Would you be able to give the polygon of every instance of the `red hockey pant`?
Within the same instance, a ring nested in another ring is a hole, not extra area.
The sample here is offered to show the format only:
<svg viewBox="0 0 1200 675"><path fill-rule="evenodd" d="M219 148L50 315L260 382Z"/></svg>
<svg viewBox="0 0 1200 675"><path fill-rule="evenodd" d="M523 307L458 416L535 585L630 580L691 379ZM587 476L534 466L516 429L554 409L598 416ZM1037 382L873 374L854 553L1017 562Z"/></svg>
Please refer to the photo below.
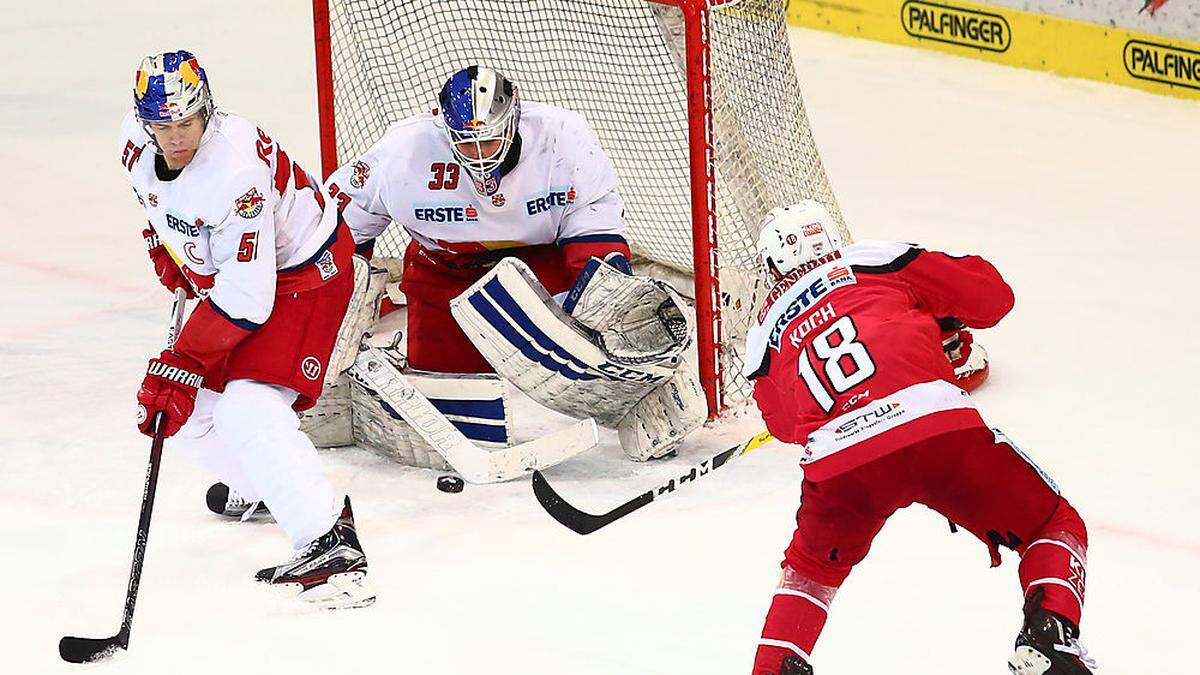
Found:
<svg viewBox="0 0 1200 675"><path fill-rule="evenodd" d="M783 579L767 616L753 671L754 675L776 675L786 654L799 654L806 662L825 622L830 600L854 566L865 558L875 536L894 512L914 503L924 504L980 538L991 550L993 566L1000 564L999 546L1008 547L1022 556L1018 574L1025 594L1038 587L1046 591L1041 606L1079 623L1084 594L1087 535L1083 520L1042 473L1012 445L986 428L977 427L934 436L822 482L804 481L796 531L785 555Z"/></svg>
<svg viewBox="0 0 1200 675"><path fill-rule="evenodd" d="M491 266L453 267L434 257L415 242L411 242L406 250L401 287L408 301L408 363L414 369L452 373L481 373L494 372L492 368L461 329L450 312L450 301L487 273ZM553 246L531 246L512 250L511 254L528 264L544 287L553 295L568 290L575 280L569 273L560 248Z"/></svg>

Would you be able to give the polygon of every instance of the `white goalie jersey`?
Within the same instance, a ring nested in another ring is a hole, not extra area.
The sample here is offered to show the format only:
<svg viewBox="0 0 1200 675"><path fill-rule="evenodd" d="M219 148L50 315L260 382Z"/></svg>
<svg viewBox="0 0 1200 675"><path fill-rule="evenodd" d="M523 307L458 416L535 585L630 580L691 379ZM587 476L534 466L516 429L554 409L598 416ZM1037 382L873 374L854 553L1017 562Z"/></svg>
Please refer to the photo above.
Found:
<svg viewBox="0 0 1200 675"><path fill-rule="evenodd" d="M565 244L599 235L624 236L623 202L618 194L616 172L591 129L579 114L553 106L523 102L519 129L520 147L514 147L513 168L498 182L477 186L453 159L440 115L420 114L392 125L384 137L358 159L338 169L326 182L327 192L337 199L357 245L372 242L394 221L426 249L450 256L542 244Z"/></svg>

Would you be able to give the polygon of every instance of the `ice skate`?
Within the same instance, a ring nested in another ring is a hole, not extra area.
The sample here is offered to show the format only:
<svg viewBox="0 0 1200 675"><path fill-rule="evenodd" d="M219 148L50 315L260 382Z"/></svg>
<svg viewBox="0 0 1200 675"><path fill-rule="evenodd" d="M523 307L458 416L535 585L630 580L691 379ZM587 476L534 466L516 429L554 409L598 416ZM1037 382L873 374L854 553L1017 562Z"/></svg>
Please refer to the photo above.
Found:
<svg viewBox="0 0 1200 675"><path fill-rule="evenodd" d="M331 530L300 550L286 563L261 570L256 575L256 580L296 592L299 598L323 608L334 609L364 607L373 603L376 598L364 585L367 569L367 560L357 537L349 497L346 497L343 509Z"/></svg>
<svg viewBox="0 0 1200 675"><path fill-rule="evenodd" d="M789 656L784 658L781 668L780 675L813 675L814 672L811 665L803 662L803 660L796 656Z"/></svg>
<svg viewBox="0 0 1200 675"><path fill-rule="evenodd" d="M1097 666L1093 660L1088 657L1085 649L1078 641L1079 628L1067 619L1041 608L1042 591L1039 589L1030 594L1025 606L1025 623L1016 641L1015 653L1009 660L1010 671L1016 675L1091 675Z"/></svg>
<svg viewBox="0 0 1200 675"><path fill-rule="evenodd" d="M206 502L209 509L215 514L244 521L250 520L263 521L274 521L273 517L264 502L247 500L236 490L219 481L210 487L206 495Z"/></svg>

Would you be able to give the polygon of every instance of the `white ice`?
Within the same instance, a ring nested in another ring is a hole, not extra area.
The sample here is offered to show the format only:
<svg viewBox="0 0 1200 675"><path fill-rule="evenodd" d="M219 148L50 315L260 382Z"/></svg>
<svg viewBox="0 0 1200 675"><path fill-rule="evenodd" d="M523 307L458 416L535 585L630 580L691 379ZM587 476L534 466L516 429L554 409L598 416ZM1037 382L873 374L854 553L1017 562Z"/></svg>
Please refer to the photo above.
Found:
<svg viewBox="0 0 1200 675"><path fill-rule="evenodd" d="M1181 675L1195 671L1195 609L1200 603L1195 381L1200 377L1196 269L1200 104L1165 97L797 29L791 34L813 124L842 207L858 237L888 237L988 255L1016 288L1018 305L1006 322L979 337L993 355L993 378L977 396L989 422L1002 427L1056 477L1088 521L1092 537L1084 640L1109 674ZM251 583L253 570L287 556L285 540L273 526L222 522L208 515L201 500L210 479L168 450L165 457L131 648L95 673L457 673L608 675L746 674L791 530L800 477L795 451L773 444L677 496L585 538L565 530L542 513L525 481L446 494L434 490L435 473L400 467L359 450L324 455L336 486L352 493L379 603L369 610L314 614L299 612ZM7 5L0 35L0 516L2 673L78 673L55 654L60 635L111 636L119 622L148 445L133 429L133 397L147 358L160 348L169 299L152 276L139 236L142 218L118 165L115 137L137 61L147 53L187 46L207 65L219 105L255 119L312 172L318 171L311 29L307 2L99 3L45 0ZM1015 560L989 570L984 547L919 506L896 516L843 588L814 658L818 673L1000 674L1020 619ZM640 468L623 462L613 442L549 473L566 496L589 508L602 509L757 430L758 421L744 418L694 436L674 463Z"/></svg>

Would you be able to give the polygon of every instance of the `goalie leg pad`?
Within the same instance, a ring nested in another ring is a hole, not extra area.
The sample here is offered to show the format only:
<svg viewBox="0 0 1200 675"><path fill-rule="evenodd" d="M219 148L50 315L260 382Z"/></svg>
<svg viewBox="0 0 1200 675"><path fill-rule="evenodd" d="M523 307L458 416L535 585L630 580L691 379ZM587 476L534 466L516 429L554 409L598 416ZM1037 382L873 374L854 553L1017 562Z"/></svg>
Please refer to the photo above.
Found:
<svg viewBox="0 0 1200 675"><path fill-rule="evenodd" d="M321 394L314 406L301 414L300 428L318 448L345 446L355 444L352 429L352 410L351 389L348 377L344 374L332 376L328 375Z"/></svg>
<svg viewBox="0 0 1200 675"><path fill-rule="evenodd" d="M451 311L467 336L497 372L542 405L575 418L594 417L599 424L612 428L648 393L674 374L674 367L652 364L631 366L612 358L594 340L594 331L566 314L539 282L527 265L514 258L505 258L486 275L451 302Z"/></svg>
<svg viewBox="0 0 1200 675"><path fill-rule="evenodd" d="M354 276L354 287L348 307L339 330L326 375L327 383L346 371L354 363L362 338L370 327L378 320L380 299L384 293L388 278L388 272L384 269L373 266L363 257L354 254L352 261Z"/></svg>
<svg viewBox="0 0 1200 675"><path fill-rule="evenodd" d="M634 406L617 425L618 435L623 449L629 458L635 461L644 461L665 456L676 448L688 434L701 426L707 417L707 402L699 380L694 351L690 351L684 362L671 378L653 390Z"/></svg>
<svg viewBox="0 0 1200 675"><path fill-rule="evenodd" d="M510 445L512 424L509 410L505 383L495 374L446 374L404 369L405 376L453 425L478 446L488 448L502 448ZM400 414L375 394L356 382L351 382L354 413L354 439L356 443L405 465L442 470L451 469L442 456L405 422Z"/></svg>

